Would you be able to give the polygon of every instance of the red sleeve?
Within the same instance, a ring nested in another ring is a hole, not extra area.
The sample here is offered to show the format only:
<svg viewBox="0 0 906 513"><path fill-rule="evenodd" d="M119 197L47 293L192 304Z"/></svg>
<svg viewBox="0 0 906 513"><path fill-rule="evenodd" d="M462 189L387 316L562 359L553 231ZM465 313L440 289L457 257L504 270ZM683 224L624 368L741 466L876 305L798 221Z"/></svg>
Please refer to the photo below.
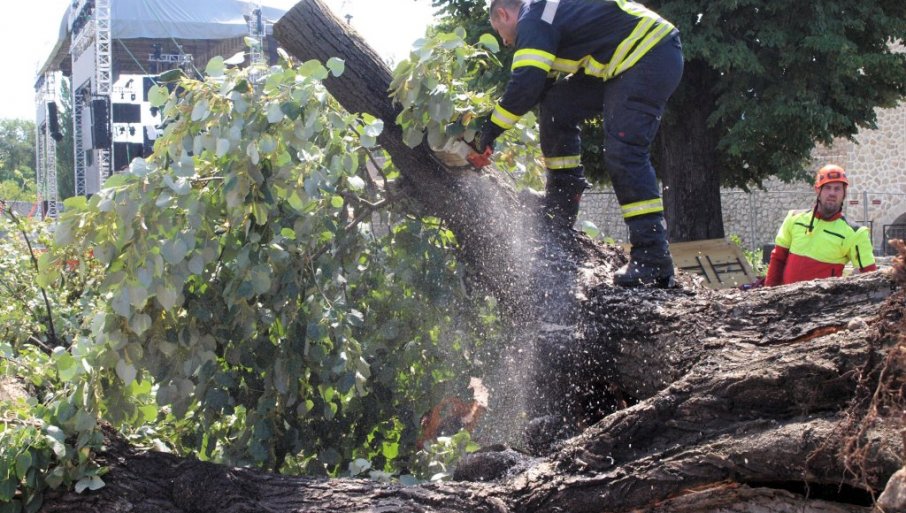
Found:
<svg viewBox="0 0 906 513"><path fill-rule="evenodd" d="M870 265L865 267L858 271L861 273L876 271L878 268L876 264L872 264Z"/></svg>
<svg viewBox="0 0 906 513"><path fill-rule="evenodd" d="M768 271L765 280L765 286L777 286L782 284L782 278L787 258L790 250L781 246L775 246L771 254Z"/></svg>

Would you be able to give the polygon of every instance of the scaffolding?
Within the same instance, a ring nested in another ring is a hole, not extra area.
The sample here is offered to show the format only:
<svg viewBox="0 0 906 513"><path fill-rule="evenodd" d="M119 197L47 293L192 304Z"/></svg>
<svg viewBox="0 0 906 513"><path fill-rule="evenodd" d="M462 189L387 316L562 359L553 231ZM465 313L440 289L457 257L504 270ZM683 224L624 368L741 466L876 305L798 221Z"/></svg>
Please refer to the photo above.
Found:
<svg viewBox="0 0 906 513"><path fill-rule="evenodd" d="M266 36L265 29L262 17L262 11L260 2L249 1L250 12L248 19L249 35L254 41L250 46L250 65L254 66L265 62L263 48Z"/></svg>
<svg viewBox="0 0 906 513"><path fill-rule="evenodd" d="M57 94L56 87L56 75L52 72L46 72L43 77L43 82L37 94L37 103L43 111L43 123L36 124L36 164L38 203L42 217L56 218L58 214L59 197L57 187L56 150L56 138L60 135L55 132L57 120L57 114L55 104Z"/></svg>
<svg viewBox="0 0 906 513"><path fill-rule="evenodd" d="M83 133L86 107L90 106L92 98L105 99L109 97L112 83L111 22L110 0L96 0L89 2L82 0L76 4L76 13L70 49L73 62L77 61L89 48L93 50L93 63L94 71L91 82L72 88L74 173L75 193L79 195L87 195L90 183L93 189L103 183L112 173L112 148L95 144L93 148L86 148L86 139ZM90 180L86 175L89 170L89 151L95 152L91 160L97 170L96 180ZM92 126L96 120L90 119ZM101 121L109 124L108 120Z"/></svg>
<svg viewBox="0 0 906 513"><path fill-rule="evenodd" d="M84 149L85 140L82 131L83 121L83 107L81 99L84 95L85 90L82 88L72 88L73 149L74 153L74 191L76 196L83 196L87 195L86 175L87 163L86 161L87 153Z"/></svg>
<svg viewBox="0 0 906 513"><path fill-rule="evenodd" d="M110 97L112 83L111 66L111 23L110 0L95 0L95 22L96 26L95 37L95 59L96 63L95 88L95 93L106 100ZM113 148L111 144L109 148L98 148L97 159L101 184L112 174Z"/></svg>
<svg viewBox="0 0 906 513"><path fill-rule="evenodd" d="M278 18L286 10L265 5L269 0L193 0L193 9L182 9L183 0L155 0L152 10L144 0L69 0L57 44L39 73L36 85L36 114L39 120L47 115L43 80L47 72L59 72L71 79L71 111L73 155L74 194L87 197L101 189L104 181L119 170L127 169L130 157L149 153L160 130L160 112L149 105L147 94L158 73L177 67L194 70L194 60L207 60L221 52L247 50L252 64L260 65L267 62L266 42L270 21ZM47 195L56 192L45 188L48 179L59 171L52 156L58 143L46 136L46 129L39 129L40 147L35 150L45 162L39 171L44 189L40 193L44 202L48 201ZM243 36L253 40L247 47L242 42ZM56 203L47 203L48 210L59 208ZM135 55L148 55L147 61L140 61ZM51 81L47 87L59 86Z"/></svg>

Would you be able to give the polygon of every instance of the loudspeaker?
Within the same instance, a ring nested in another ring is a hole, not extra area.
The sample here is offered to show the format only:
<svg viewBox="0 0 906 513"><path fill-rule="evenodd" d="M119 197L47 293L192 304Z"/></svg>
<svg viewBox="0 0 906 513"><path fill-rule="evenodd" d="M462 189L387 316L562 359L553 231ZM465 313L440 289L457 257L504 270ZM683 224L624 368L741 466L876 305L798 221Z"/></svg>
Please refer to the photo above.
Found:
<svg viewBox="0 0 906 513"><path fill-rule="evenodd" d="M63 136L60 130L58 115L58 111L56 103L51 101L46 103L48 121L48 125L51 137L58 142L62 140Z"/></svg>
<svg viewBox="0 0 906 513"><path fill-rule="evenodd" d="M114 149L113 156L114 154L114 170L117 172L127 169L129 165L134 158L147 156L144 152L144 147L143 143L136 143L117 142L113 143Z"/></svg>
<svg viewBox="0 0 906 513"><path fill-rule="evenodd" d="M113 119L113 123L141 123L141 104L114 103L112 107Z"/></svg>
<svg viewBox="0 0 906 513"><path fill-rule="evenodd" d="M92 121L92 133L93 143L92 147L95 149L109 149L111 142L110 124L107 99L96 99L91 101Z"/></svg>

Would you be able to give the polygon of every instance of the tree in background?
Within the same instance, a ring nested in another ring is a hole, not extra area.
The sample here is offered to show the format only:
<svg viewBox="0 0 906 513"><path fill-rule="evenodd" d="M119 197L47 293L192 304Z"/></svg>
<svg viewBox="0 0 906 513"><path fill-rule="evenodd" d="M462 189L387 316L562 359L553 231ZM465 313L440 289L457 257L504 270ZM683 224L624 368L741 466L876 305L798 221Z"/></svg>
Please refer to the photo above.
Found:
<svg viewBox="0 0 906 513"><path fill-rule="evenodd" d="M683 81L671 100L654 148L655 164L663 184L670 239L674 241L723 238L720 186L758 187L772 175L788 182L806 178L809 158L816 143L829 144L836 137L852 138L859 130L876 128L876 108L893 107L906 93L906 54L892 52L890 43L906 36L906 2L883 0L858 4L828 0L809 2L728 1L652 0L644 3L675 24L682 33L686 63ZM433 0L448 24L463 24L470 35L487 27L485 0ZM599 183L607 174L586 151L588 176ZM585 141L587 146L598 147L600 138Z"/></svg>
<svg viewBox="0 0 906 513"><path fill-rule="evenodd" d="M75 195L74 158L74 142L72 122L72 98L69 79L63 77L60 87L60 102L59 117L60 131L63 136L56 146L56 168L58 195L61 201Z"/></svg>
<svg viewBox="0 0 906 513"><path fill-rule="evenodd" d="M17 119L2 119L0 123L0 199L27 201L34 201L36 196L35 151L35 126L32 121Z"/></svg>

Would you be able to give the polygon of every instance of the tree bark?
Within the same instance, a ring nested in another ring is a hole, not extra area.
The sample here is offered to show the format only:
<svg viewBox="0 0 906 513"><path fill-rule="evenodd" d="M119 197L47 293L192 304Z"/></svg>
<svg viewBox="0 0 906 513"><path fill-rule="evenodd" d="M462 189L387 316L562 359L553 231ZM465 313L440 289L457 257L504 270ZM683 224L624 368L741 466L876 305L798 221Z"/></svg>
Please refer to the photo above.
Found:
<svg viewBox="0 0 906 513"><path fill-rule="evenodd" d="M529 286L520 278L513 284L514 273L507 271L514 266L529 269L531 265L527 257L533 252L524 246L525 240L534 239L536 227L532 217L520 214L522 210L512 189L508 188L501 174L446 169L424 143L413 149L403 143L402 130L394 121L402 109L390 101L388 94L391 78L391 72L371 48L346 23L341 22L321 0L296 4L274 27L275 36L286 50L303 61L314 59L324 62L333 56L345 60L345 72L339 77L327 78L325 86L347 111L357 113L368 113L384 121L384 130L377 141L388 154L405 179L408 196L418 202L423 212L441 217L456 234L460 243L461 257L482 285L497 295L515 312L528 307L523 300L528 296L522 292Z"/></svg>
<svg viewBox="0 0 906 513"><path fill-rule="evenodd" d="M714 104L712 70L698 61L687 61L681 85L668 105L667 114L655 145L654 151L664 189L663 194L669 241L675 242L721 238L725 236L723 225L720 188L721 164L714 157L719 138L708 125L707 117L713 110L701 106Z"/></svg>
<svg viewBox="0 0 906 513"><path fill-rule="evenodd" d="M369 48L334 17L320 0L302 0L275 26L280 43L300 59L344 57L348 72L325 83L345 108L383 117L386 129L380 140L410 185L407 190L422 206L445 220L461 241L464 263L475 268L481 280L516 312L523 305L540 318L525 322L538 332L537 340L526 342L538 367L529 385L539 390L538 400L560 404L560 422L584 429L541 458L508 451L478 453L467 457L456 471L459 478L476 480L403 487L360 480L316 480L220 466L132 448L113 435L103 462L110 468L104 489L83 495L67 492L48 498L43 512L62 512L380 512L664 512L867 513L890 476L903 466L900 408L874 408L884 387L902 391L905 369L892 367L885 355L905 350L906 301L887 272L751 291L713 291L702 288L689 276L680 277L685 287L671 290L622 289L611 286L612 273L626 260L619 249L595 244L581 237L545 237L536 230L522 241L511 232L513 226L532 226L534 217L519 205L511 190L491 175L445 169L424 146L411 149L402 144L386 92L390 74ZM500 203L507 223L493 222L501 212L486 205L490 198Z"/></svg>

